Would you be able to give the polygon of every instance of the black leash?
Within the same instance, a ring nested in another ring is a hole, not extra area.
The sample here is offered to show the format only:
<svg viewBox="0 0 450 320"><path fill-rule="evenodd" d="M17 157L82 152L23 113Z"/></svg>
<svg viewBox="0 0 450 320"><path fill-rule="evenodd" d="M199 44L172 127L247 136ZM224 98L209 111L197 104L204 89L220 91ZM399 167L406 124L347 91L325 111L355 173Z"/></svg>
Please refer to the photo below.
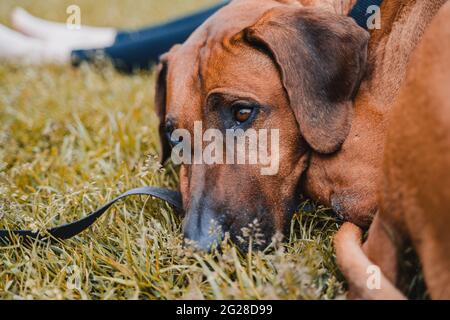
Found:
<svg viewBox="0 0 450 320"><path fill-rule="evenodd" d="M138 195L148 195L165 201L180 212L183 212L181 194L176 191L154 187L142 187L127 191L95 211L83 218L76 221L47 230L47 233L57 240L65 240L74 237L88 228L110 208L113 204L126 197ZM30 230L0 230L0 241L10 241L15 236L41 240L47 237L46 235L42 235L38 232L34 232Z"/></svg>

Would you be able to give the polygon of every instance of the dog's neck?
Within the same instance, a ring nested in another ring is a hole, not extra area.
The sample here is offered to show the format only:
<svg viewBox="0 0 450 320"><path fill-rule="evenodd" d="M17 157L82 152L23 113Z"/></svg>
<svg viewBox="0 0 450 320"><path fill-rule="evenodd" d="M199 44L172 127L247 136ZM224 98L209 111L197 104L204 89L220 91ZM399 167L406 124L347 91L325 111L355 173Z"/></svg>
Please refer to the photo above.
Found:
<svg viewBox="0 0 450 320"><path fill-rule="evenodd" d="M426 28L441 6L448 0L428 0L424 1L412 0L400 0L396 1L383 1L381 8L381 29L371 30L371 39L369 45L369 66L365 81L372 92L372 96L376 98L382 112L386 111L393 102L406 75L406 69L410 56L421 38ZM348 15L351 10L358 0L296 0L305 6L312 6L322 8L336 14Z"/></svg>
<svg viewBox="0 0 450 320"><path fill-rule="evenodd" d="M410 57L421 38L426 28L439 9L447 0L429 0L425 1L407 0L401 1L384 1L381 7L381 29L371 31L371 39L369 45L369 66L366 78L366 82L373 97L377 100L382 112L387 111L397 95L401 85L406 75L406 70Z"/></svg>
<svg viewBox="0 0 450 320"><path fill-rule="evenodd" d="M446 0L405 0L389 1L382 2L381 11L381 29L371 31L371 38L369 46L369 66L366 81L381 107L387 108L391 105L398 93L401 84L404 79L409 58L422 36L426 28ZM305 6L312 6L322 8L336 14L348 15L358 0L296 0Z"/></svg>
<svg viewBox="0 0 450 320"><path fill-rule="evenodd" d="M386 129L386 125L390 110L404 80L409 60L429 23L446 0L415 0L389 1L385 0L381 8L381 30L371 31L371 37L368 54L369 64L368 69L355 99L353 120L351 130L340 151L330 155L323 155L312 153L309 167L306 172L305 187L307 194L324 205L330 206L339 214L345 218L361 226L367 226L378 207L378 195Z"/></svg>

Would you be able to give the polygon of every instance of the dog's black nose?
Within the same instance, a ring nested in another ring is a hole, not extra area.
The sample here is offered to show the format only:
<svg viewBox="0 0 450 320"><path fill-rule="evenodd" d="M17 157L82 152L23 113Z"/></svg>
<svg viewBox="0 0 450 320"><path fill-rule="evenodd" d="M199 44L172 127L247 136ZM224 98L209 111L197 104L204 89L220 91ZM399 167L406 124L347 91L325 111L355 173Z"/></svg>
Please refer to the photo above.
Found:
<svg viewBox="0 0 450 320"><path fill-rule="evenodd" d="M224 233L221 225L217 218L217 214L207 208L196 209L192 211L190 209L185 216L183 230L185 239L187 244L191 244L199 249L205 251L209 251L218 245L219 245L223 238Z"/></svg>

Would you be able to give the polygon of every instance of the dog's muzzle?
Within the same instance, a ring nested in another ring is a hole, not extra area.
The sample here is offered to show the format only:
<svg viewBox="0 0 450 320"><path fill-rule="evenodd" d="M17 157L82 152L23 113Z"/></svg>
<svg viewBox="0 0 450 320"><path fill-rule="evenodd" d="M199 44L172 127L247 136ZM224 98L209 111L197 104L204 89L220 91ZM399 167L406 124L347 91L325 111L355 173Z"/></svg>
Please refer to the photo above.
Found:
<svg viewBox="0 0 450 320"><path fill-rule="evenodd" d="M203 203L198 204L194 204L186 213L183 226L183 231L186 244L192 245L197 248L204 251L209 251L220 244L224 237L225 230L223 230L224 223L222 215Z"/></svg>

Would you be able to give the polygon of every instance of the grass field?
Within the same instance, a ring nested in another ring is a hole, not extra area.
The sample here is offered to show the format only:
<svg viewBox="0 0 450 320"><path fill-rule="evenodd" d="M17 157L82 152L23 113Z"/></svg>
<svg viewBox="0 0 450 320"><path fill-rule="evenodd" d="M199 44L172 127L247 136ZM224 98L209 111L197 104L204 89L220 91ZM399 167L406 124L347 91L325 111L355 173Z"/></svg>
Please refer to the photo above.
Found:
<svg viewBox="0 0 450 320"><path fill-rule="evenodd" d="M316 206L313 213L299 211L293 220L289 239L284 243L278 243L265 252L242 253L226 240L222 245L222 254L206 254L183 248L179 220L167 205L144 197L137 197L118 204L92 228L71 240L56 244L41 243L25 246L19 242L0 247L0 299L192 299L331 299L342 298L345 291L341 276L336 268L332 246L332 237L339 223L323 208ZM159 142L156 129L157 119L153 110L154 79L152 72L131 76L121 75L107 65L100 70L84 65L77 70L67 66L17 66L0 61L0 228L22 228L43 229L79 218L129 188L147 185L177 188L177 174L172 167L161 168L157 161ZM157 22L215 2L195 0L150 1L144 0L65 0L27 1L1 0L0 5L0 22L8 25L11 9L19 5L41 17L62 21L66 19L66 6L75 3L81 6L83 24L135 27Z"/></svg>

